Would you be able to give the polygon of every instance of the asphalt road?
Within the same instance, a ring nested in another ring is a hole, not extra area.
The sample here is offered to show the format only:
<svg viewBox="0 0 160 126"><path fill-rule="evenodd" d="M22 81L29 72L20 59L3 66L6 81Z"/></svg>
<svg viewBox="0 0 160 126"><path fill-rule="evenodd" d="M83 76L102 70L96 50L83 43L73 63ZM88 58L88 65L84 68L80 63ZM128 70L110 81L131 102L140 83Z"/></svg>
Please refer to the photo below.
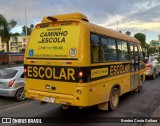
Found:
<svg viewBox="0 0 160 126"><path fill-rule="evenodd" d="M105 125L114 126L153 126L151 125L156 126L160 125L160 122L159 124L153 123L105 123L105 119L106 120L110 117L121 117L119 118L128 117L160 117L160 76L159 76L154 80L147 79L144 84L143 91L139 93L135 92L131 92L124 95L120 98L120 103L118 108L114 111L101 111L97 109L97 106L95 106L83 109L79 109L75 107L70 108L66 110L61 109L61 105L52 104L48 103L49 104L42 105L37 101L31 100L27 100L23 102L18 102L13 98L8 98L0 96L0 117L41 117L39 118L46 117L51 117L48 119L53 120L59 120L59 121L52 125L57 126L57 125L74 126L82 126L80 125L87 126L107 126ZM75 122L69 123L64 121L65 119L66 118L71 120L75 120ZM80 123L80 122L80 121L85 118L85 119L84 123ZM110 118L114 120L116 118ZM5 124L0 124L0 126L3 125ZM14 124L9 124L12 125L16 125ZM47 125L49 124L44 124Z"/></svg>

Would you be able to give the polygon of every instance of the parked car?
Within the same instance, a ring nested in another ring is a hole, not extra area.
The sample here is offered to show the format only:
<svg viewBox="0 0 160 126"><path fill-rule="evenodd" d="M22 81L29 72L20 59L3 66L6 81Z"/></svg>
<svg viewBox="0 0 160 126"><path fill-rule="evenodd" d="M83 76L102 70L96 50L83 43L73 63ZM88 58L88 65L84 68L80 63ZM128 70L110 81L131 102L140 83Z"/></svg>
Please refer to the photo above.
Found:
<svg viewBox="0 0 160 126"><path fill-rule="evenodd" d="M7 68L3 69L0 73L0 94L1 96L14 97L17 99L15 100L21 101L25 100L24 93L24 67L22 66L18 67Z"/></svg>
<svg viewBox="0 0 160 126"><path fill-rule="evenodd" d="M149 76L153 78L151 79L155 79L157 74L160 74L160 62L156 59L153 57L146 58L148 57L145 58L146 68L146 76Z"/></svg>

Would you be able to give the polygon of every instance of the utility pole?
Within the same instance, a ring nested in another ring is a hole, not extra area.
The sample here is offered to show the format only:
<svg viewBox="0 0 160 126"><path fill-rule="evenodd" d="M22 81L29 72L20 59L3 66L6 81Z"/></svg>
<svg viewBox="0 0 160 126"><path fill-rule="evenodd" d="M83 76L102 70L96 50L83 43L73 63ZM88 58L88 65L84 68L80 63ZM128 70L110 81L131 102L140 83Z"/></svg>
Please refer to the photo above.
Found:
<svg viewBox="0 0 160 126"><path fill-rule="evenodd" d="M118 31L118 25L119 21L117 21L117 33Z"/></svg>

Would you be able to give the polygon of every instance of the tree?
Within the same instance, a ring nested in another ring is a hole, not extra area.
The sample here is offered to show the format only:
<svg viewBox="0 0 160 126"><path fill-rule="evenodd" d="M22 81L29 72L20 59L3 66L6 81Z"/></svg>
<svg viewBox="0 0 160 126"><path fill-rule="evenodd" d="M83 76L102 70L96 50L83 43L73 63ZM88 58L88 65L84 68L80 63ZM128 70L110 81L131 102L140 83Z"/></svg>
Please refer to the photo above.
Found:
<svg viewBox="0 0 160 126"><path fill-rule="evenodd" d="M27 25L27 35L30 35L34 27L34 25L32 23L29 28ZM26 36L26 25L22 27L22 31Z"/></svg>
<svg viewBox="0 0 160 126"><path fill-rule="evenodd" d="M133 36L140 41L142 48L145 48L146 40L146 36L145 35L141 33L138 33Z"/></svg>
<svg viewBox="0 0 160 126"><path fill-rule="evenodd" d="M16 32L17 33L13 33L12 36L20 36L20 33Z"/></svg>
<svg viewBox="0 0 160 126"><path fill-rule="evenodd" d="M17 22L14 20L7 21L7 20L1 13L0 15L0 34L2 41L2 42L6 43L7 50L7 54L8 68L10 66L9 59L9 42L11 35L12 37L11 30L16 26Z"/></svg>
<svg viewBox="0 0 160 126"><path fill-rule="evenodd" d="M132 32L128 31L127 30L126 35L130 35L129 36L132 34L130 33Z"/></svg>
<svg viewBox="0 0 160 126"><path fill-rule="evenodd" d="M24 53L25 53L25 48L24 48L19 52Z"/></svg>
<svg viewBox="0 0 160 126"><path fill-rule="evenodd" d="M139 33L135 34L134 37L140 41L142 49L143 49L146 55L147 55L147 51L149 47L149 46L146 42L146 38L145 34Z"/></svg>
<svg viewBox="0 0 160 126"><path fill-rule="evenodd" d="M158 53L159 50L155 47L149 47L148 50L148 55L151 54Z"/></svg>
<svg viewBox="0 0 160 126"><path fill-rule="evenodd" d="M30 26L31 30L33 30L34 26L32 23Z"/></svg>

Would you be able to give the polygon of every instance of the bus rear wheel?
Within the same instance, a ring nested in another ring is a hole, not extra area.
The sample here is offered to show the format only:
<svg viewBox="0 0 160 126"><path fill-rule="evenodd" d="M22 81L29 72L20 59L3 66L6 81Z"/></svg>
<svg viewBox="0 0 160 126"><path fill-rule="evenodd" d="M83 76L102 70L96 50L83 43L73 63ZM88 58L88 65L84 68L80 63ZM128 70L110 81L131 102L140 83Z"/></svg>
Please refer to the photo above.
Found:
<svg viewBox="0 0 160 126"><path fill-rule="evenodd" d="M119 89L117 88L113 88L111 91L110 95L109 100L108 106L109 110L113 111L114 110L118 107L119 103Z"/></svg>

